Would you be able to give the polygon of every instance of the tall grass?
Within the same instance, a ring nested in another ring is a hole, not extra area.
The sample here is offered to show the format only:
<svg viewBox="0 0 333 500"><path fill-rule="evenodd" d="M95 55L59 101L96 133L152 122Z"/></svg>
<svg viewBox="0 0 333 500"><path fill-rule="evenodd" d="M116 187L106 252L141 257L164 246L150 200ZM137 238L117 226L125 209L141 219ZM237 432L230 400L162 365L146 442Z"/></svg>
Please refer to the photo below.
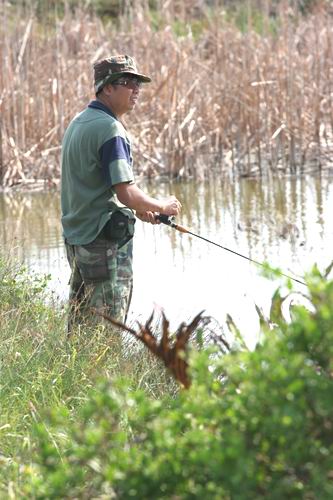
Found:
<svg viewBox="0 0 333 500"><path fill-rule="evenodd" d="M324 4L305 17L301 16L289 4L266 4L274 9L274 19L268 10L247 10L246 28L239 29L220 2L210 2L214 6L200 10L200 16L196 15L195 2L168 2L169 7L158 16L157 11L152 14L146 1L137 1L135 8L126 8L117 23L103 21L82 7L74 11L66 9L60 18L54 9L48 18L36 14L33 9L20 12L5 2L1 3L0 59L2 70L0 77L0 167L3 186L43 179L53 184L58 183L61 138L69 121L93 97L91 65L96 59L114 53L129 53L135 56L142 71L152 75L154 82L143 91L137 108L127 119L129 129L133 135L137 172L147 176L161 175L206 178L213 169L223 174L248 176L282 172L295 172L332 165L333 137L333 74L332 70L333 50L332 12Z"/></svg>
<svg viewBox="0 0 333 500"><path fill-rule="evenodd" d="M57 306L46 305L45 298L46 281L40 277L28 275L22 267L6 259L0 258L0 265L0 468L0 498L17 498L10 494L11 482L17 485L19 481L21 464L29 464L34 445L30 430L34 423L41 420L44 414L65 406L73 419L84 401L87 394L100 378L111 380L121 374L127 375L129 382L128 391L140 387L153 398L169 395L173 397L177 391L176 384L156 359L145 350L136 345L135 341L121 337L119 332L107 330L102 325L93 329L88 327L80 328L74 333L71 340L66 339L66 311Z"/></svg>

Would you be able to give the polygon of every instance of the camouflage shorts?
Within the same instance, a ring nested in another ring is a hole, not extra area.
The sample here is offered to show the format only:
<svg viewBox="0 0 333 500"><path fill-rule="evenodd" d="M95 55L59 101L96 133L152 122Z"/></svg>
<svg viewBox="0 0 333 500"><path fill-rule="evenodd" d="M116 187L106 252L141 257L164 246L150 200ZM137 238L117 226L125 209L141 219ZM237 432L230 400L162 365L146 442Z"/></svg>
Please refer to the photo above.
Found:
<svg viewBox="0 0 333 500"><path fill-rule="evenodd" d="M72 329L73 324L86 322L91 315L91 307L107 314L120 321L125 322L130 304L133 283L132 264L133 239L119 249L116 243L99 236L92 242L86 245L70 245L65 241L67 257L71 270L69 298L70 302L70 307L68 325L68 331Z"/></svg>

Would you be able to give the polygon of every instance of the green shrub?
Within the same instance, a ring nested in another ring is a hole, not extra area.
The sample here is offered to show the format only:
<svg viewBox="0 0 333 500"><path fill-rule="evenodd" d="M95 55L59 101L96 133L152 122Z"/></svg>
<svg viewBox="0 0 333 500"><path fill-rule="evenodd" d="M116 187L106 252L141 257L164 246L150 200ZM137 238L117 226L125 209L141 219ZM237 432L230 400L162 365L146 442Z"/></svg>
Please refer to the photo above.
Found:
<svg viewBox="0 0 333 500"><path fill-rule="evenodd" d="M177 398L163 397L154 401L140 390L131 389L125 381L101 381L73 421L66 409L53 412L35 427L37 447L33 467L26 471L25 494L43 498L181 498L235 498L239 499L260 498L314 498L327 499L333 497L333 425L332 421L333 399L333 284L315 268L307 278L309 304L293 306L291 323L285 321L280 311L283 299L279 290L275 293L270 321L265 323L262 317L263 340L253 352L241 352L218 356L211 349L192 354L191 361L193 383L190 390L181 392Z"/></svg>

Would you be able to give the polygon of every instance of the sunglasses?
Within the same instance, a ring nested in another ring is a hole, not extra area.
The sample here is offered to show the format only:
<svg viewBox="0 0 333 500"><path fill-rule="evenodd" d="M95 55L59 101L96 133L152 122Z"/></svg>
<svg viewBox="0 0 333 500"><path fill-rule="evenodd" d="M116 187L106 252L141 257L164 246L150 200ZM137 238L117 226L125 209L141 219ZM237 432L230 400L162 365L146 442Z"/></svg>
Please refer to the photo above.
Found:
<svg viewBox="0 0 333 500"><path fill-rule="evenodd" d="M124 77L112 82L112 85L118 85L126 87L129 89L134 90L138 88L141 88L143 84L143 82L137 78L133 77Z"/></svg>

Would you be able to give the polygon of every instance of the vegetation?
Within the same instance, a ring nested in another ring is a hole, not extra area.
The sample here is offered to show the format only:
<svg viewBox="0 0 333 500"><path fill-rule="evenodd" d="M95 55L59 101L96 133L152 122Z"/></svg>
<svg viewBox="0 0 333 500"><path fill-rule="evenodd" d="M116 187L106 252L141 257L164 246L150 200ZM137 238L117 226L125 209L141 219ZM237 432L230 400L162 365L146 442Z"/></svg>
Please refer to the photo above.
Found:
<svg viewBox="0 0 333 500"><path fill-rule="evenodd" d="M315 267L305 278L308 287L304 296L294 297L290 287L286 299L279 288L274 295L269 319L257 308L261 323L261 342L250 352L230 317L227 322L235 341L231 344L216 330L208 336L199 327L185 359L187 391L179 387L157 358L133 339L105 325L79 327L70 340L66 336L66 311L45 296L47 279L28 275L22 267L0 258L0 497L5 499L92 498L216 499L281 498L333 498L333 346L333 295L332 264L323 274ZM305 171L308 167L328 167L332 150L332 12L325 1L266 2L263 9L259 0L245 3L212 1L171 0L162 13L163 0L91 1L19 0L1 3L0 59L3 70L0 76L0 170L2 187L44 179L51 185L58 184L60 144L67 123L92 97L91 62L112 52L128 52L136 57L142 70L152 75L155 81L142 92L140 107L127 121L134 138L137 171L145 176L206 177L213 168L222 174L246 176ZM288 321L282 313L282 306L293 297Z"/></svg>
<svg viewBox="0 0 333 500"><path fill-rule="evenodd" d="M208 176L212 169L226 175L245 176L284 172L302 172L309 168L323 168L332 164L332 81L331 62L333 58L332 17L329 2L308 0L303 2L265 2L265 9L256 1L244 3L211 1L176 1L165 2L143 0L120 2L56 2L50 1L1 2L0 62L3 70L0 76L0 173L3 187L45 179L53 185L58 183L60 146L64 130L74 113L82 109L93 95L91 65L98 58L117 52L126 52L135 55L142 71L153 75L153 83L143 90L138 108L128 119L128 126L135 139L134 145L137 171L145 176L166 175L178 178L192 176L201 179Z"/></svg>
<svg viewBox="0 0 333 500"><path fill-rule="evenodd" d="M102 326L94 330L86 328L77 331L71 342L66 340L64 312L44 303L45 280L29 277L22 269L2 260L0 270L1 371L0 460L0 493L2 498L208 498L331 498L333 493L333 428L331 419L333 404L333 311L333 281L329 279L333 264L324 274L315 268L306 278L308 289L302 305L291 305L291 321L286 321L280 311L285 298L279 289L273 297L270 318L265 318L261 312L261 340L253 352L240 343L229 352L211 345L193 347L189 358L192 383L188 390L180 390L148 351L129 347ZM230 328L240 337L234 324L229 320Z"/></svg>
<svg viewBox="0 0 333 500"><path fill-rule="evenodd" d="M32 433L33 424L42 420L47 411L56 410L64 406L74 419L87 394L96 384L96 380L103 378L110 380L116 372L125 374L130 388L143 388L153 399L168 394L172 396L178 391L175 383L150 353L141 349L131 348L133 341L127 338L120 340L119 333L111 333L102 324L99 328L79 330L74 333L72 342L66 339L66 312L57 305L47 303L46 289L47 279L28 275L22 267L2 259L0 263L0 417L0 498L12 498L11 493L13 487L15 492L14 498L22 498L22 470L28 470L34 455L35 439Z"/></svg>

